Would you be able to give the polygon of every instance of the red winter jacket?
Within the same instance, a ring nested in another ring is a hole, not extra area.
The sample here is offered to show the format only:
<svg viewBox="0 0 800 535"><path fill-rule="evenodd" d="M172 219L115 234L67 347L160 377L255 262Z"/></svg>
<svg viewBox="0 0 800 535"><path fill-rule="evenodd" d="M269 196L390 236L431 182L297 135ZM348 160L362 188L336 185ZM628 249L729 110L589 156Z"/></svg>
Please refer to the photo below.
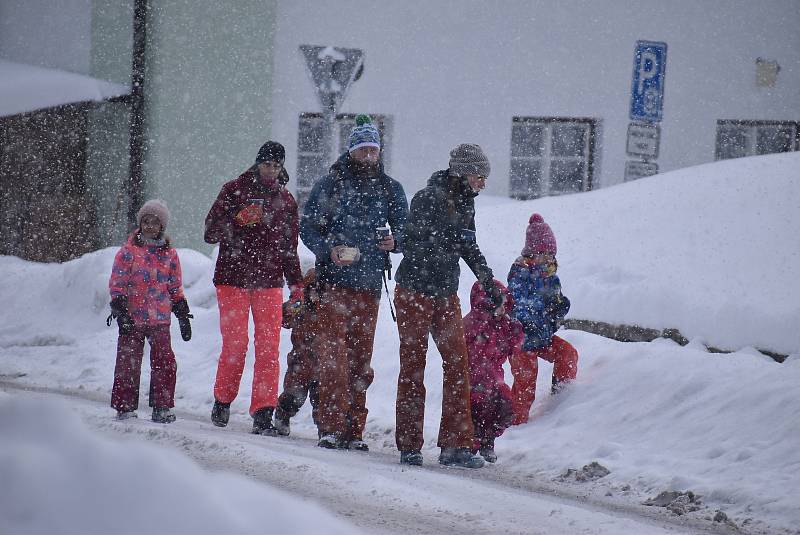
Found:
<svg viewBox="0 0 800 535"><path fill-rule="evenodd" d="M519 350L524 339L522 324L507 313L497 318L491 313L495 307L478 280L472 287L470 298L472 310L463 318L466 342L468 347L470 371L470 384L473 397L487 395L504 384L503 364L514 352ZM513 299L506 286L495 279L496 284L505 298L505 310L510 311L513 306Z"/></svg>
<svg viewBox="0 0 800 535"><path fill-rule="evenodd" d="M290 192L276 182L270 185L262 184L256 169L252 168L224 185L205 219L205 241L212 244L219 243L220 247L213 281L216 286L224 285L247 289L262 288L282 288L285 278L289 285L301 284L302 277L297 250L299 226L299 220L297 203ZM251 226L240 225L234 218L242 209L251 204L252 199L263 200L264 216L261 221Z"/></svg>
<svg viewBox="0 0 800 535"><path fill-rule="evenodd" d="M150 325L169 324L172 304L184 298L182 287L181 267L176 250L168 245L157 246L143 245L134 233L129 238L127 242L116 254L109 283L110 297L127 296L128 310L135 323L141 325Z"/></svg>

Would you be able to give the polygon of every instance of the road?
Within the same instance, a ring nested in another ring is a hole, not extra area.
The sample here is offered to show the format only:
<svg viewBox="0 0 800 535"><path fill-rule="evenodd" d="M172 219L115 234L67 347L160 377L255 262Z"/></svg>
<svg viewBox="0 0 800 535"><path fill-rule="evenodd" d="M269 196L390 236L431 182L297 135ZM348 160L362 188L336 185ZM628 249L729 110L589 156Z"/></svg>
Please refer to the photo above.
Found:
<svg viewBox="0 0 800 535"><path fill-rule="evenodd" d="M442 467L436 463L435 451L426 452L426 464L422 467L400 466L397 453L388 448L368 453L326 450L317 447L313 436L265 437L250 434L247 422L233 422L225 429L215 428L207 419L177 411L178 421L170 425L155 424L144 418L118 423L102 394L44 388L25 388L10 382L0 382L0 389L12 395L58 397L67 402L89 426L104 434L127 440L142 440L178 449L209 470L233 472L315 502L370 533L399 534L459 533L464 534L593 534L732 533L732 527L695 518L675 517L658 508L645 507L618 496L598 496L575 485L563 484L514 473L512 465L491 465L479 470Z"/></svg>

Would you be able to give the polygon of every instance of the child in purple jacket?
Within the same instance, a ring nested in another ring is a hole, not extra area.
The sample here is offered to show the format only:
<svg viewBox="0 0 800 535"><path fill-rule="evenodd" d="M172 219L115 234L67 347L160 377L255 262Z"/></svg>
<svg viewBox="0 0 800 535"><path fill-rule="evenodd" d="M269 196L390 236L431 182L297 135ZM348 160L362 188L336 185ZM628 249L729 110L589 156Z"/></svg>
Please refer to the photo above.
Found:
<svg viewBox="0 0 800 535"><path fill-rule="evenodd" d="M475 450L488 462L496 462L497 458L494 448L494 441L511 425L514 415L510 387L505 384L503 365L514 353L520 349L524 338L522 323L506 314L513 306L513 300L507 288L496 279L495 283L504 299L504 305L494 313L495 306L478 281L473 285L470 298L472 310L463 318L465 336L469 355L471 412L475 430Z"/></svg>

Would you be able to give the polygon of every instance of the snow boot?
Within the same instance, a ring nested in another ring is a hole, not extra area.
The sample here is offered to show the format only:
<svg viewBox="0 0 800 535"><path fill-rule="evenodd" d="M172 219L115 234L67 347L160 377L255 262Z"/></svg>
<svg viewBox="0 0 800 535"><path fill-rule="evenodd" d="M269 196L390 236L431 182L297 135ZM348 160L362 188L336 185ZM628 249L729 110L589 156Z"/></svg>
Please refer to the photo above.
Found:
<svg viewBox="0 0 800 535"><path fill-rule="evenodd" d="M330 449L344 449L343 444L338 435L334 433L329 433L325 434L322 434L318 442L318 446L323 448Z"/></svg>
<svg viewBox="0 0 800 535"><path fill-rule="evenodd" d="M272 422L274 407L264 407L257 410L253 415L253 424L252 433L267 436L277 436L278 432Z"/></svg>
<svg viewBox="0 0 800 535"><path fill-rule="evenodd" d="M564 388L565 384L557 379L558 378L554 377L552 379L551 391L551 395L555 395L557 394Z"/></svg>
<svg viewBox="0 0 800 535"><path fill-rule="evenodd" d="M152 413L152 421L156 423L172 423L176 420L176 416L171 412L170 408L162 408L154 407Z"/></svg>
<svg viewBox="0 0 800 535"><path fill-rule="evenodd" d="M360 439L356 439L354 440L350 440L347 444L347 449L358 451L367 452L369 451L369 447L367 443Z"/></svg>
<svg viewBox="0 0 800 535"><path fill-rule="evenodd" d="M482 439L480 442L479 452L481 457L487 462L491 463L495 463L497 460L497 456L494 449L494 439Z"/></svg>
<svg viewBox="0 0 800 535"><path fill-rule="evenodd" d="M214 425L220 427L224 427L228 424L230 413L230 403L222 403L215 399L214 405L211 414L211 420Z"/></svg>
<svg viewBox="0 0 800 535"><path fill-rule="evenodd" d="M279 407L275 410L274 417L274 425L277 431L277 434L281 436L290 436L290 419L288 415Z"/></svg>
<svg viewBox="0 0 800 535"><path fill-rule="evenodd" d="M490 447L482 447L479 451L480 455L486 462L493 463L497 462L497 456L495 452L494 448L489 446Z"/></svg>
<svg viewBox="0 0 800 535"><path fill-rule="evenodd" d="M128 411L119 410L117 413L116 419L121 421L133 418L138 418L138 414L134 411Z"/></svg>
<svg viewBox="0 0 800 535"><path fill-rule="evenodd" d="M442 448L439 458L439 463L446 466L452 466L468 468L480 468L484 466L485 460L478 455L474 455L469 448Z"/></svg>
<svg viewBox="0 0 800 535"><path fill-rule="evenodd" d="M422 466L423 462L423 457L420 451L412 450L405 451L401 451L400 459L400 463L415 466Z"/></svg>

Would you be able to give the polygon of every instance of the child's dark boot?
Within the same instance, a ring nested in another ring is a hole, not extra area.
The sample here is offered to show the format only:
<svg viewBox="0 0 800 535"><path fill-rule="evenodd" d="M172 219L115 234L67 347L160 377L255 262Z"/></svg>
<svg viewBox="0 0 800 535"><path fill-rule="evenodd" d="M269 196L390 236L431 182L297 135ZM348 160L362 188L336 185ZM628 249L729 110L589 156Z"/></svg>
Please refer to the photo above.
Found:
<svg viewBox="0 0 800 535"><path fill-rule="evenodd" d="M171 412L170 408L162 408L154 407L152 414L152 421L156 423L172 423L176 420L176 416Z"/></svg>
<svg viewBox="0 0 800 535"><path fill-rule="evenodd" d="M480 455L486 462L493 463L497 462L497 456L494 449L494 439L485 439L481 441L481 445L479 451Z"/></svg>

